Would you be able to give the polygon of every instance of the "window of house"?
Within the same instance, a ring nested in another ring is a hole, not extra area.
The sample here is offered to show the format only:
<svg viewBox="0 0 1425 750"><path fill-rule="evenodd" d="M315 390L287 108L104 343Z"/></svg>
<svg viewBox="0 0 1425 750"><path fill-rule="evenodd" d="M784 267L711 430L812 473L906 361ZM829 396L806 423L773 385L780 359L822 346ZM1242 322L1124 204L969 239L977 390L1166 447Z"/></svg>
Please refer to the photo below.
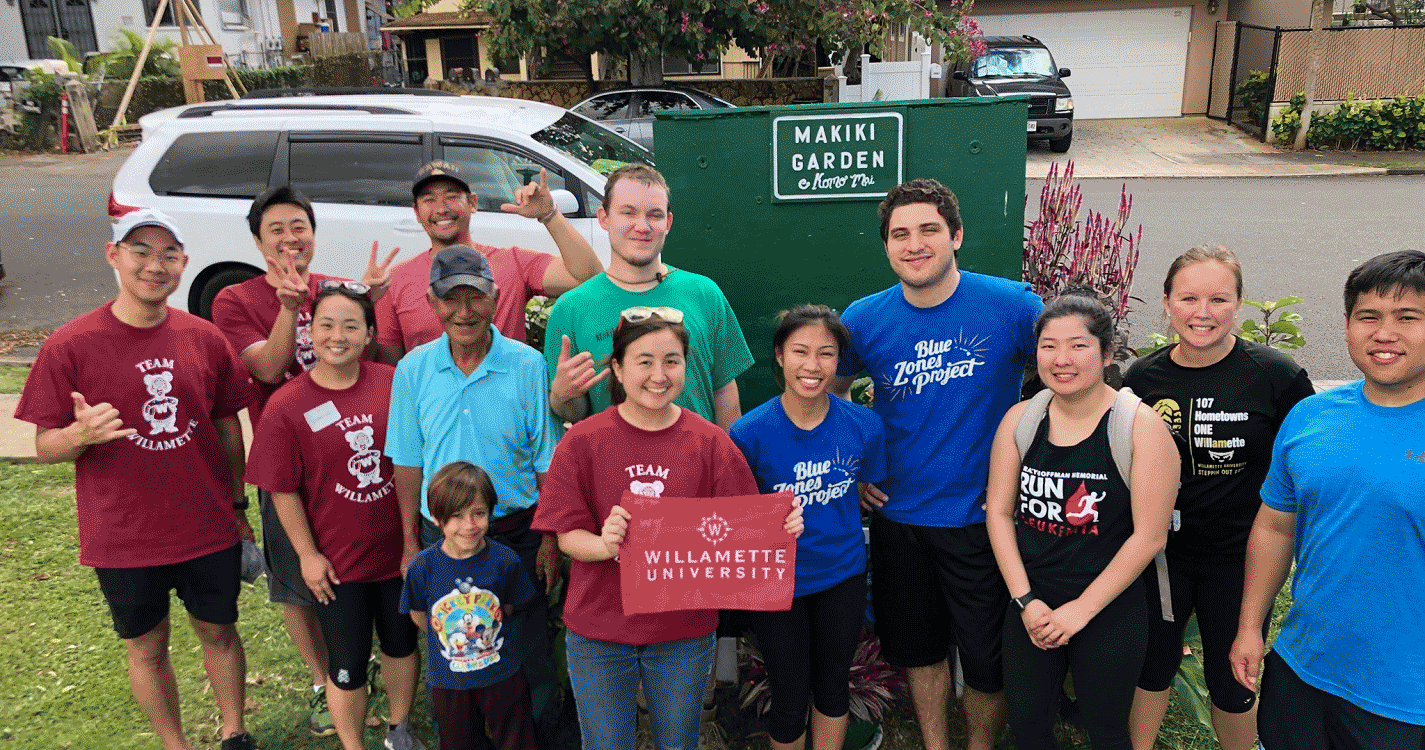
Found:
<svg viewBox="0 0 1425 750"><path fill-rule="evenodd" d="M713 56L699 63L682 58L664 55L663 60L663 71L665 75L715 74L720 73L720 56Z"/></svg>

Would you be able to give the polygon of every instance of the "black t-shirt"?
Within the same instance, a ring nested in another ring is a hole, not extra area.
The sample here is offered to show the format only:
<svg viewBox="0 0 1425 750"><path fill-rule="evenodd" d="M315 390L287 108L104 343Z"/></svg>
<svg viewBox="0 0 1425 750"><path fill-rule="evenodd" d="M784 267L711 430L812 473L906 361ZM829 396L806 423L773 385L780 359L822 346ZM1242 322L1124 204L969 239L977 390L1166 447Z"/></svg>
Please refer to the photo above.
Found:
<svg viewBox="0 0 1425 750"><path fill-rule="evenodd" d="M1043 418L1022 460L1019 497L1015 515L1016 541L1033 590L1053 608L1079 596L1107 565L1132 533L1133 526L1128 488L1111 456L1107 434L1109 414L1105 413L1092 434L1074 446L1056 446L1047 439L1049 416Z"/></svg>
<svg viewBox="0 0 1425 750"><path fill-rule="evenodd" d="M1180 366L1170 358L1168 346L1133 362L1123 381L1165 420L1172 431L1189 446L1182 465L1182 484L1176 502L1182 526L1168 538L1168 555L1193 563L1240 562L1244 557L1247 538L1261 501L1258 493L1269 469L1272 444L1282 421L1295 403L1315 392L1306 371L1285 355L1269 347L1239 337L1228 355L1213 365L1199 368Z"/></svg>

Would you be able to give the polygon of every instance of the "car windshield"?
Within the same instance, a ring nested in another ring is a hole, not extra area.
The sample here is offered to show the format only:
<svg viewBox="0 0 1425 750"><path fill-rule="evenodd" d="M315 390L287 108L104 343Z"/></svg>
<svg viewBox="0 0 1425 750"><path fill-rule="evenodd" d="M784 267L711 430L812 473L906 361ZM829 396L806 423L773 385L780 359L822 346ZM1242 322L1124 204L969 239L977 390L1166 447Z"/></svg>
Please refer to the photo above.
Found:
<svg viewBox="0 0 1425 750"><path fill-rule="evenodd" d="M605 175L626 164L638 162L654 165L651 152L601 126L572 114L565 114L557 122L531 135L536 141L556 149L587 165L600 174Z"/></svg>
<svg viewBox="0 0 1425 750"><path fill-rule="evenodd" d="M1048 51L1041 48L993 48L975 60L972 75L978 78L1047 78L1055 75L1054 63Z"/></svg>

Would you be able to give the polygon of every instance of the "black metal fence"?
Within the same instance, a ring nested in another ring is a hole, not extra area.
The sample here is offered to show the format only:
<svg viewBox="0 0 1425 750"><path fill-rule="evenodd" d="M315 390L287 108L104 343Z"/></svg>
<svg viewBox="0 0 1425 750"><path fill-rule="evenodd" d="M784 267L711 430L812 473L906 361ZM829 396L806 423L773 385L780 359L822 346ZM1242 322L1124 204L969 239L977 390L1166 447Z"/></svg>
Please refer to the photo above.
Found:
<svg viewBox="0 0 1425 750"><path fill-rule="evenodd" d="M1283 27L1267 27L1238 23L1236 29L1232 59L1230 98L1226 113L1226 120L1265 141L1268 123L1268 113L1275 84L1276 67ZM1255 75L1259 80L1248 86L1242 85Z"/></svg>

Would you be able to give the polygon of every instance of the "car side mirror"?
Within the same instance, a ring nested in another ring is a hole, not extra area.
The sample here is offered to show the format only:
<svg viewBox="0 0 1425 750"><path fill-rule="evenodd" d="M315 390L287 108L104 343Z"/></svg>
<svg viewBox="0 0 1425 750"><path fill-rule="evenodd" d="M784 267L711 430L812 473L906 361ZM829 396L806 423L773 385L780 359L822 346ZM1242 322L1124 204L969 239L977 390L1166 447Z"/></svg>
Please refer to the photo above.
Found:
<svg viewBox="0 0 1425 750"><path fill-rule="evenodd" d="M962 70L955 70L952 74L952 78L955 80L959 80L964 81L968 80L966 72Z"/></svg>
<svg viewBox="0 0 1425 750"><path fill-rule="evenodd" d="M1060 68L1058 72L1058 77L1063 78L1068 78L1071 74L1070 69L1066 68Z"/></svg>
<svg viewBox="0 0 1425 750"><path fill-rule="evenodd" d="M551 196L558 211L562 214L569 214L578 211L578 201L575 195L570 191L566 189L557 189L551 191Z"/></svg>

